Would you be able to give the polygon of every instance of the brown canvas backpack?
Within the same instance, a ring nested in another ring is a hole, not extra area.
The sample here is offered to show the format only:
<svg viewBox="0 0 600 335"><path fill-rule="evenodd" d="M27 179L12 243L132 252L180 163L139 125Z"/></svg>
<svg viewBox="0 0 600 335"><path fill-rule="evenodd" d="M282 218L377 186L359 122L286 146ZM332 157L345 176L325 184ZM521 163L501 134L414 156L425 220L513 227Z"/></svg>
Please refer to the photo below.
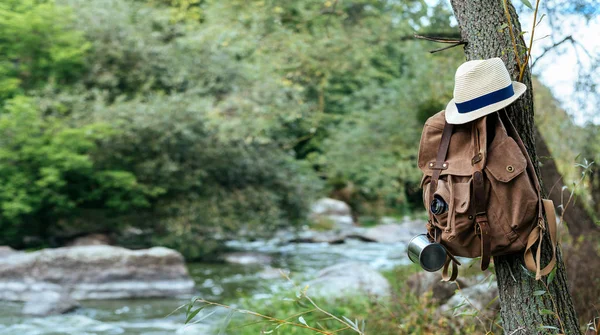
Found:
<svg viewBox="0 0 600 335"><path fill-rule="evenodd" d="M443 268L443 279L452 281L457 278L459 261L453 256L474 258L481 257L481 270L487 269L492 256L505 255L524 251L526 268L536 273L536 280L551 272L555 264L556 219L552 201L541 199L540 186L530 159L520 137L503 110L465 124L453 125L446 123L443 111L429 118L425 124L420 142L418 165L424 174L422 182L424 204L429 214L427 228L429 240L443 244L449 255ZM548 229L551 237L553 254L551 261L540 270L541 241L546 228L543 217L544 211L548 219ZM435 198L445 201L445 212L435 215L430 208ZM532 246L538 241L536 256L534 260ZM452 275L447 275L451 263Z"/></svg>

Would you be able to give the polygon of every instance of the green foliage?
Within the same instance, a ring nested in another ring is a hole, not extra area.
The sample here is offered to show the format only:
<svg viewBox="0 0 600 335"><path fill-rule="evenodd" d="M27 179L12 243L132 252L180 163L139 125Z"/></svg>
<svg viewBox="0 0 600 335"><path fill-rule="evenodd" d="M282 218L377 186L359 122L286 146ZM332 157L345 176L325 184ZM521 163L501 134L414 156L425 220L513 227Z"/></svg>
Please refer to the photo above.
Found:
<svg viewBox="0 0 600 335"><path fill-rule="evenodd" d="M81 78L81 82L85 87L104 91L111 100L119 96L131 97L158 92L170 93L197 90L197 93L218 96L229 92L238 64L225 54L213 49L210 40L206 44L202 35L186 33L188 29L184 23L171 23L169 9L156 9L140 3L122 0L83 1L79 0L58 0L63 4L72 6L76 13L76 27L91 43L92 50L86 60L90 70Z"/></svg>
<svg viewBox="0 0 600 335"><path fill-rule="evenodd" d="M136 182L135 176L126 171L97 168L90 156L97 148L97 141L110 135L110 129L106 124L96 123L80 127L71 127L64 118L42 114L39 107L29 98L18 96L7 101L4 109L0 115L0 133L4 135L0 140L0 184L4 187L0 188L0 226L4 233L0 243L15 243L15 238L25 234L30 235L42 234L50 229L56 218L65 218L76 214L78 209L94 204L100 204L108 209L116 211L125 211L148 205L147 198L149 192Z"/></svg>
<svg viewBox="0 0 600 335"><path fill-rule="evenodd" d="M156 96L150 97L144 102L137 100L116 103L101 109L94 117L103 122L111 122L115 128L115 135L102 141L99 152L95 157L99 166L118 168L133 173L141 185L161 196L154 207L155 219L144 218L142 222L135 222L136 226L155 228L156 233L152 240L158 243L176 247L191 257L199 257L206 251L205 240L221 237L239 236L240 229L246 230L246 235L264 235L275 228L298 223L303 219L309 204L320 184L309 167L294 160L292 156L271 143L263 143L237 140L232 137L225 139L218 136L222 130L206 126L213 103L209 100L188 95L172 95L168 97Z"/></svg>
<svg viewBox="0 0 600 335"><path fill-rule="evenodd" d="M429 9L425 1L386 2L363 0L350 3L315 0L298 1L102 0L10 1L0 4L0 53L6 61L0 63L0 95L7 99L18 94L30 96L13 98L3 115L6 124L0 148L5 155L0 165L6 183L0 203L2 224L14 230L4 243L23 245L25 221L32 228L26 233L45 239L44 232L65 237L95 231L113 232L118 236L133 227L144 232L142 245L160 243L183 250L189 257L200 257L220 247L214 242L241 233L252 237L304 222L310 200L318 196L350 189L348 200L356 210L368 215L410 209L416 197L420 173L415 166L416 148L423 119L441 109L451 93L452 75L461 58L453 51L435 57L426 53L430 46L410 40L415 30L453 35L448 8L440 5ZM14 157L28 157L13 165Z"/></svg>
<svg viewBox="0 0 600 335"><path fill-rule="evenodd" d="M56 6L53 1L19 0L7 0L0 3L0 99L5 99L25 90L39 87L45 83L51 81L62 83L71 82L81 75L85 67L84 58L89 48L90 44L84 40L80 32L70 29L73 19L72 11L67 7Z"/></svg>
<svg viewBox="0 0 600 335"><path fill-rule="evenodd" d="M452 74L445 69L459 58L447 58L444 62L432 59L427 62L426 50L422 44L414 43L405 43L405 54L418 56L422 62L415 59L410 61L412 65L406 72L405 76L391 81L384 86L376 87L368 87L344 99L346 110L352 111L332 132L331 136L325 141L323 148L324 154L312 158L321 164L331 180L341 179L354 184L357 188L354 207L360 210L365 201L373 203L383 202L382 209L391 208L409 209L407 194L418 192L421 173L416 167L418 147L422 126L425 119L445 108L441 102L451 99L446 94L452 91Z"/></svg>
<svg viewBox="0 0 600 335"><path fill-rule="evenodd" d="M190 21L201 21L203 18L203 14L202 5L206 2L203 0L151 0L152 5L157 5L162 4L171 7L171 19L173 22Z"/></svg>

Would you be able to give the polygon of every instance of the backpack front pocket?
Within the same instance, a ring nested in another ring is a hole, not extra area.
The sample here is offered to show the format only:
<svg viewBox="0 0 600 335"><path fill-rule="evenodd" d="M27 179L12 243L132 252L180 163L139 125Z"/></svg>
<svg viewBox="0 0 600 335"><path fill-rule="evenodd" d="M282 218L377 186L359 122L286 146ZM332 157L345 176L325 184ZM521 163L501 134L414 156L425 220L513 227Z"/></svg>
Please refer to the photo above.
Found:
<svg viewBox="0 0 600 335"><path fill-rule="evenodd" d="M516 141L509 137L502 137L493 143L488 153L488 162L485 169L491 187L487 210L489 214L490 224L500 228L492 230L496 233L492 237L492 250L502 253L501 249L509 246L519 237L520 231L527 227L531 226L531 222L536 218L538 197L532 181L526 172L527 166L527 161ZM526 248L521 240L518 245L510 248L512 250Z"/></svg>
<svg viewBox="0 0 600 335"><path fill-rule="evenodd" d="M429 184L426 180L423 187L424 193L424 203L428 211L433 215L434 221L432 224L441 230L443 243L448 250L454 255L468 257L476 257L477 250L471 250L470 245L478 245L478 243L474 243L475 236L474 231L474 211L471 205L471 199L472 179L468 177L445 176L438 181L438 185L434 195L442 199L447 205L448 210L441 214L435 214L431 212L431 207L429 195Z"/></svg>

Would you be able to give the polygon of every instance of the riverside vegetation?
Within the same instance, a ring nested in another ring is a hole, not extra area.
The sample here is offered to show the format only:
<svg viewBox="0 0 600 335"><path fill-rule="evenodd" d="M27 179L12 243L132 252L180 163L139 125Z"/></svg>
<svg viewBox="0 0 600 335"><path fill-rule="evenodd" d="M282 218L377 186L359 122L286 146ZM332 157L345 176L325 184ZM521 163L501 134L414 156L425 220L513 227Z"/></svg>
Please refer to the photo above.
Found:
<svg viewBox="0 0 600 335"><path fill-rule="evenodd" d="M421 0L294 1L130 0L1 0L0 9L0 244L25 249L61 246L76 237L91 233L105 233L118 245L134 248L162 245L179 250L189 260L213 259L228 238L261 238L280 228L304 226L311 201L326 194L350 203L357 218L410 213L422 207L419 186L421 175L415 164L419 137L424 120L443 108L452 95L454 71L465 57L458 48L431 55L427 52L437 46L412 38L414 33L459 37L457 28L451 25L451 11L442 1L434 7ZM431 319L433 305L425 298L407 295L402 287L406 268L388 273L396 293L387 308L359 298L322 305L334 314L370 319L378 334L429 332L446 326L458 333L472 330L449 325L449 319ZM598 125L575 126L545 87L538 87L536 120L543 134L562 134L546 137L567 185L578 179L582 169L573 165L578 152L590 161L600 160ZM301 307L276 299L268 303L249 301L245 308L283 317L302 312ZM593 217L600 203L600 183L595 176L581 184L576 193ZM264 325L241 327L239 334L258 332ZM406 320L405 329L397 330L400 316ZM473 322L473 332L488 328ZM305 316L311 325L318 317Z"/></svg>
<svg viewBox="0 0 600 335"><path fill-rule="evenodd" d="M189 260L209 257L220 245L215 242L241 233L260 235L280 227L304 224L309 202L320 194L337 192L361 214L407 211L418 205L419 171L413 166L421 121L444 106L451 94L453 70L461 60L458 51L434 57L426 53L430 46L412 39L414 29L454 35L448 8L440 5L430 9L421 1L334 3L314 0L285 4L267 1L196 1L74 0L36 1L6 0L0 4L0 52L2 59L0 66L0 202L0 243L22 249L61 245L73 237L91 232L111 233L118 244L138 247L159 244L179 249Z"/></svg>
<svg viewBox="0 0 600 335"><path fill-rule="evenodd" d="M439 304L430 292L422 295L412 291L408 284L411 276L423 270L416 266L402 266L382 274L392 283L390 299L376 299L366 296L350 296L336 299L310 298L310 288L297 287L297 291L272 297L268 300L243 299L239 302L240 308L231 310L237 317L229 316L223 320L221 327L229 332L241 335L260 334L296 334L300 335L319 334L378 334L382 335L403 334L473 334L486 333L486 329L495 327L496 311L486 306L485 316L478 317L479 311L471 307L467 311L455 309L445 314L439 312ZM188 313L193 321L193 312L204 307L211 307L212 303L194 304Z"/></svg>

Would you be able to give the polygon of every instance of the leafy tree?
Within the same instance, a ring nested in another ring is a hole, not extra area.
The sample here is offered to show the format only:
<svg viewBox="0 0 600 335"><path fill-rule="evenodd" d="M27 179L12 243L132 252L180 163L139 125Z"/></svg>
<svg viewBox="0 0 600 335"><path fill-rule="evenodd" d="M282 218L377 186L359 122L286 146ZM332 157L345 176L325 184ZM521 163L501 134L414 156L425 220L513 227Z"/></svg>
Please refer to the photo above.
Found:
<svg viewBox="0 0 600 335"><path fill-rule="evenodd" d="M152 240L183 250L188 257L197 258L213 250L210 239L238 237L242 229L245 236L261 236L277 228L301 223L309 204L320 184L310 167L295 160L293 156L269 142L264 143L219 137L219 128L212 129L206 125L213 101L188 95L172 95L167 98L158 96L152 97L146 102L135 100L113 104L95 116L106 123L109 119L116 128L116 135L104 140L98 155L94 156L100 167L129 171L135 175L140 185L154 189L161 194L153 206L152 216L140 215L138 220L131 218L129 223L137 227L149 228L154 232Z"/></svg>
<svg viewBox="0 0 600 335"><path fill-rule="evenodd" d="M72 11L68 8L54 5L53 1L19 0L7 0L0 3L0 99L5 99L33 88L37 88L50 81L65 83L73 82L85 70L84 57L89 48L90 44L85 41L81 33L69 28L73 19Z"/></svg>

